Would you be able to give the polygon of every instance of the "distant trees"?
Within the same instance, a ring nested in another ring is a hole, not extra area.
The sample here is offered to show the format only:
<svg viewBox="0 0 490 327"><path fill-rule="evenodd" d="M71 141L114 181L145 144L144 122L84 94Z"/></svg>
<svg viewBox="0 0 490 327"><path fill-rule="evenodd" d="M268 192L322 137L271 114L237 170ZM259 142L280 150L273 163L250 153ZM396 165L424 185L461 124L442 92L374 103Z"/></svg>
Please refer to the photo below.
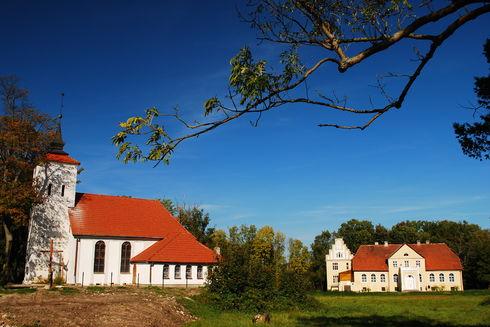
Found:
<svg viewBox="0 0 490 327"><path fill-rule="evenodd" d="M29 91L19 86L19 80L14 76L0 76L0 95L3 111L0 116L0 247L0 284L7 282L19 282L23 279L27 238L27 230L32 206L42 201L33 184L33 169L43 158L54 135L54 121L48 116L39 112L29 101Z"/></svg>

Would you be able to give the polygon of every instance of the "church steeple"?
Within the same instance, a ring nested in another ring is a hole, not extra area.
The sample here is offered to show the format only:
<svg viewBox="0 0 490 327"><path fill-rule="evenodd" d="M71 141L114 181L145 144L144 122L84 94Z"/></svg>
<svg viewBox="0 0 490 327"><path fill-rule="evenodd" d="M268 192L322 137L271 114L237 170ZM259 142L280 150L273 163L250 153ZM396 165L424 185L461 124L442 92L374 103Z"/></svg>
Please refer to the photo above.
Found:
<svg viewBox="0 0 490 327"><path fill-rule="evenodd" d="M61 114L56 118L58 118L57 127L54 137L50 144L49 151L48 150L49 153L66 155L68 154L64 151L64 146L65 144L62 137L61 122L62 115Z"/></svg>

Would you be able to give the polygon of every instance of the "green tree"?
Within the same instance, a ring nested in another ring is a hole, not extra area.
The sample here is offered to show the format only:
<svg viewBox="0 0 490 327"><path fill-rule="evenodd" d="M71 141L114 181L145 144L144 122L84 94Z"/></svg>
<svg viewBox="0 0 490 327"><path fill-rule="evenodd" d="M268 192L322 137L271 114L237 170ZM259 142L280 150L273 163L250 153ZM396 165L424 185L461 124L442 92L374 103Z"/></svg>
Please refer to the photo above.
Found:
<svg viewBox="0 0 490 327"><path fill-rule="evenodd" d="M485 111L485 113L479 117L481 121L472 123L463 123L465 124L454 123L454 128L456 136L460 144L464 154L470 157L482 160L485 159L490 159L490 73L489 75L480 77L475 77L474 91L478 99L478 107L474 108L476 112L481 109ZM490 39L487 39L484 48L484 54L488 63L490 63Z"/></svg>
<svg viewBox="0 0 490 327"><path fill-rule="evenodd" d="M337 236L342 237L345 243L352 253L356 252L360 245L367 244L373 244L375 239L375 233L373 224L370 221L364 220L351 219L351 220L341 224L336 234Z"/></svg>
<svg viewBox="0 0 490 327"><path fill-rule="evenodd" d="M395 224L391 229L389 233L390 242L397 243L415 243L420 240L428 240L431 235L423 230L423 223L419 221L405 221Z"/></svg>
<svg viewBox="0 0 490 327"><path fill-rule="evenodd" d="M0 245L2 245L0 253L0 284L7 282L19 282L23 279L25 264L25 255L27 240L27 230L32 206L43 201L34 187L33 174L34 167L43 160L55 132L53 119L39 112L30 103L28 90L20 87L18 78L11 76L0 76L0 95L3 107L3 112L0 116L0 175L2 179L0 186Z"/></svg>
<svg viewBox="0 0 490 327"><path fill-rule="evenodd" d="M176 216L178 212L177 207L171 199L163 198L159 200L162 204L169 212L172 216Z"/></svg>
<svg viewBox="0 0 490 327"><path fill-rule="evenodd" d="M219 98L215 96L205 101L202 120L188 119L177 110L163 113L154 107L147 110L143 116L131 117L120 124L120 130L113 138L113 142L119 149L117 157L125 161L151 161L168 163L175 149L184 141L195 138L238 119L253 118L255 127L263 114L286 105L290 107L299 106L306 110L337 111L365 118L360 122L355 118L352 124L342 124L334 122L318 123L317 126L364 130L387 112L401 108L414 84L441 45L465 24L489 12L490 6L487 0L462 0L443 2L433 0L345 1L321 0L316 1L300 0L260 0L249 3L243 17L256 30L261 41L277 44L283 51L274 65L263 59L256 59L248 47L242 48L230 62L229 91L225 97ZM389 55L389 49L403 44L407 50L406 58L398 57L398 61L406 60L408 74L399 75L387 72L389 79L378 79L372 82L378 86L374 98L370 96L363 102L348 103L348 97L336 97L339 90L325 89L325 85L315 85L318 74L332 74L329 64L341 74L349 71L375 56ZM182 134L173 134L172 124L184 126ZM389 94L385 85L389 83L395 94ZM131 137L143 135L144 139ZM417 61L411 60L415 54ZM427 33L429 25L431 33Z"/></svg>
<svg viewBox="0 0 490 327"><path fill-rule="evenodd" d="M178 210L177 217L178 221L202 243L208 245L211 241L211 236L215 229L212 227L208 227L210 221L209 214L202 209L198 207L194 206L195 207L178 207L177 212Z"/></svg>
<svg viewBox="0 0 490 327"><path fill-rule="evenodd" d="M325 257L328 252L330 247L333 242L333 238L331 234L327 229L315 237L314 241L311 246L312 258L312 262L310 276L312 284L315 289L326 290L326 268Z"/></svg>

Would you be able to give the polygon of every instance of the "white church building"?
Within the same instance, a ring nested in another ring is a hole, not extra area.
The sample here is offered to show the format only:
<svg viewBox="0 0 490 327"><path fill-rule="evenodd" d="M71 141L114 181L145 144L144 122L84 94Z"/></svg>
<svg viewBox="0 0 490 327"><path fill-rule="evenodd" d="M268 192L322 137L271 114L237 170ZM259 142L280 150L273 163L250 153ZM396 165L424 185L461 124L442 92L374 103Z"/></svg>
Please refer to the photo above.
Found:
<svg viewBox="0 0 490 327"><path fill-rule="evenodd" d="M70 284L97 285L116 285L135 284L154 285L174 287L199 286L205 283L209 267L217 263L217 254L201 243L174 218L158 200L139 199L129 197L82 193L76 193L79 162L71 157L63 150L64 145L60 131L44 161L35 168L34 180L45 198L45 202L32 208L28 240L24 283L28 284L48 281L50 261L55 276Z"/></svg>

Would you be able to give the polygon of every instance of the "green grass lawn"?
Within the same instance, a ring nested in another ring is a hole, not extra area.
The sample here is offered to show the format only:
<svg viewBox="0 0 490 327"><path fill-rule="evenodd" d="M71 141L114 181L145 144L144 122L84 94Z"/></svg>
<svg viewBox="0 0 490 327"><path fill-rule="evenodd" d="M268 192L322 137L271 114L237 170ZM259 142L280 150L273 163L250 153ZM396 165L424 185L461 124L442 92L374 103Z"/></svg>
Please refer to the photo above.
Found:
<svg viewBox="0 0 490 327"><path fill-rule="evenodd" d="M271 312L271 326L414 326L490 326L490 291L471 291L462 293L396 293L370 294L314 293L314 297L320 304L317 308L307 311ZM193 299L181 298L182 303L195 315L201 319L190 324L190 326L252 326L251 319L253 313L229 312L223 312L202 304Z"/></svg>

